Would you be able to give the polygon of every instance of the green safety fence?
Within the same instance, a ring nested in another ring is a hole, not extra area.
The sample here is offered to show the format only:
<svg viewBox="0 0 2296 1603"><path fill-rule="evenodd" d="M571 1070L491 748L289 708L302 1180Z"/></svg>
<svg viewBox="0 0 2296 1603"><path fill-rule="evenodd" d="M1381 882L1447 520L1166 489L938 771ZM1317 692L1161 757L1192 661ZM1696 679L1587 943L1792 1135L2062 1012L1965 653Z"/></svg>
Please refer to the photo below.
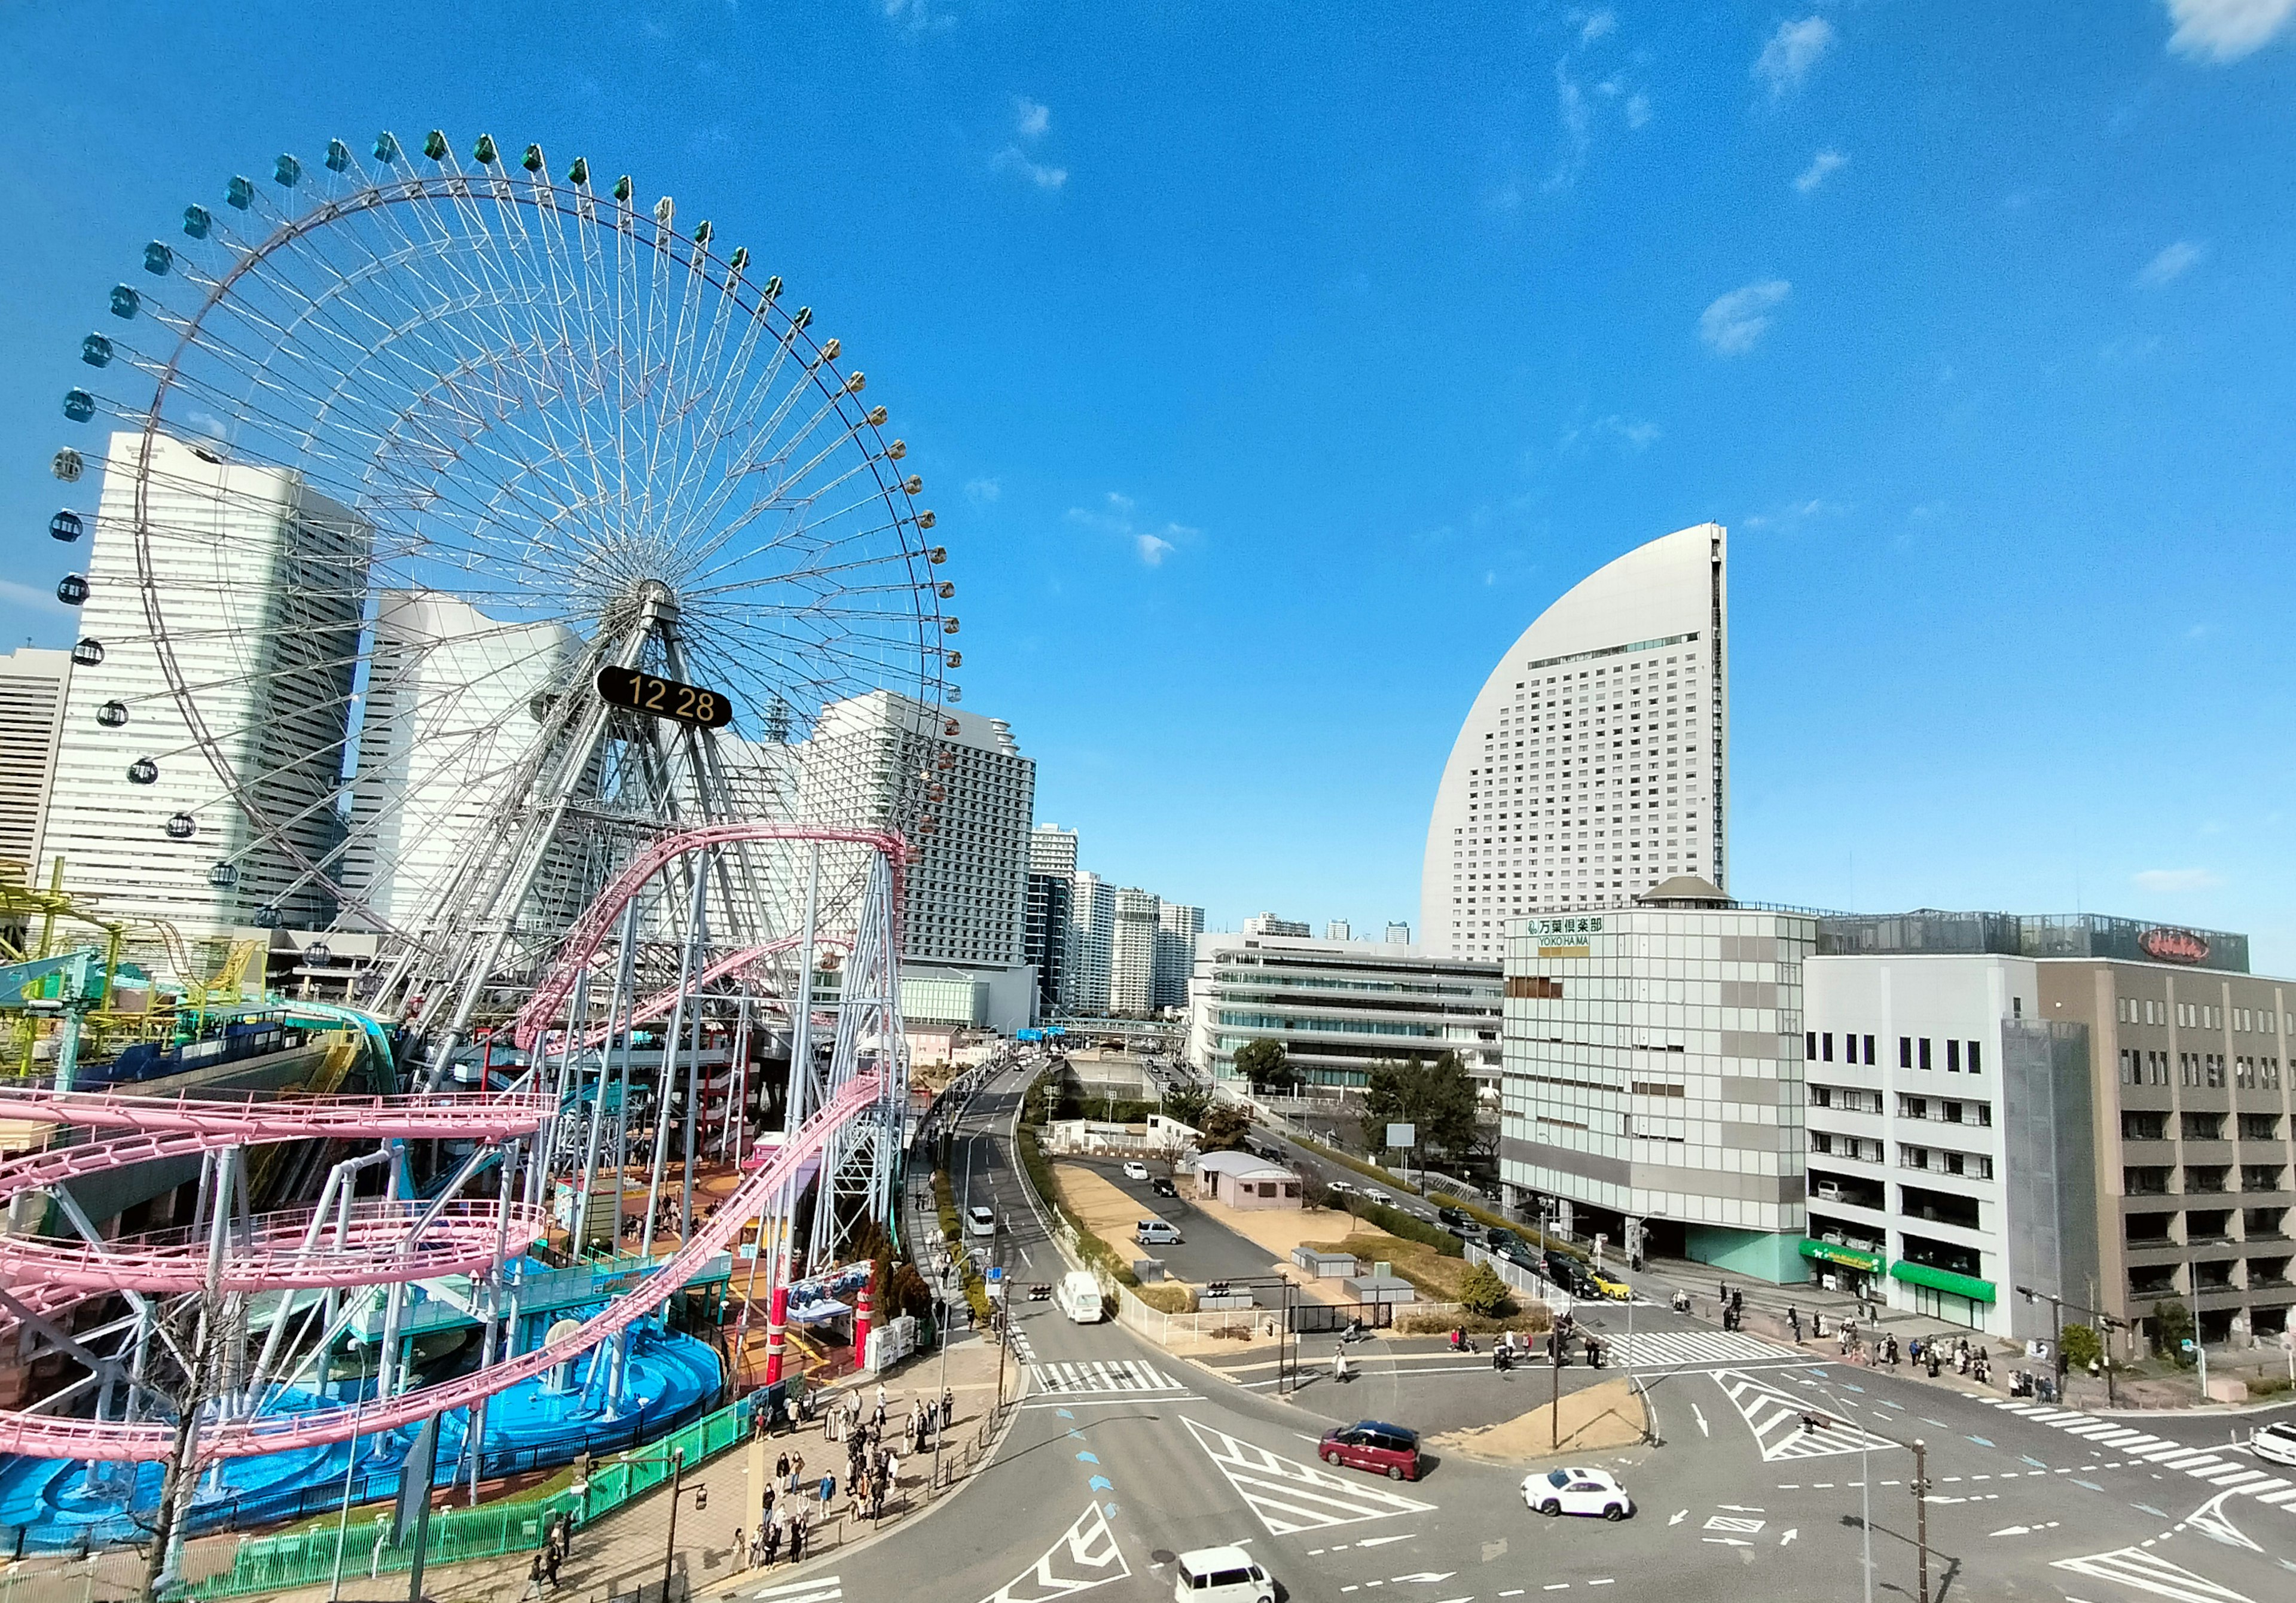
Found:
<svg viewBox="0 0 2296 1603"><path fill-rule="evenodd" d="M531 1552L539 1548L551 1518L570 1509L578 1530L669 1479L674 1458L681 1455L685 1471L747 1438L751 1404L768 1396L761 1391L699 1419L653 1444L592 1465L582 1491L565 1490L544 1498L501 1502L473 1509L437 1510L430 1517L423 1553L426 1567ZM330 1583L340 1554L341 1574L348 1578L410 1569L413 1546L389 1542L390 1512L386 1509L342 1528L333 1523L280 1535L242 1538L230 1569L193 1583L170 1596L188 1599L217 1599ZM789 1400L794 1402L802 1382L791 1385Z"/></svg>

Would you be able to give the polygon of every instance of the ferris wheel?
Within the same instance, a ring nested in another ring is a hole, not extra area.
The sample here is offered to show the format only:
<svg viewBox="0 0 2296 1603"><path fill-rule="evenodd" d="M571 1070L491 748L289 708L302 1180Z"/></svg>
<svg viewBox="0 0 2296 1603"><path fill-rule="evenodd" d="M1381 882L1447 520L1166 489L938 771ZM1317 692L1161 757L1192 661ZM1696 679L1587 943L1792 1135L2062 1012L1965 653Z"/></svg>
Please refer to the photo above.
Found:
<svg viewBox="0 0 2296 1603"><path fill-rule="evenodd" d="M180 232L151 242L80 353L90 368L63 409L111 432L57 457L58 477L77 478L92 454L104 470L89 572L68 579L83 610L80 671L106 688L94 716L117 755L123 806L147 797L153 836L197 843L200 871L246 922L374 932L387 945L365 1001L414 1010L454 998L455 1026L537 971L592 894L663 830L742 819L800 819L930 833L959 630L941 546L885 407L779 276L619 179L477 140L466 163L437 131L410 149L386 132L361 153L339 139L310 167L291 155L183 212ZM859 866L800 869L744 846L724 895L728 943L756 943L863 887Z"/></svg>

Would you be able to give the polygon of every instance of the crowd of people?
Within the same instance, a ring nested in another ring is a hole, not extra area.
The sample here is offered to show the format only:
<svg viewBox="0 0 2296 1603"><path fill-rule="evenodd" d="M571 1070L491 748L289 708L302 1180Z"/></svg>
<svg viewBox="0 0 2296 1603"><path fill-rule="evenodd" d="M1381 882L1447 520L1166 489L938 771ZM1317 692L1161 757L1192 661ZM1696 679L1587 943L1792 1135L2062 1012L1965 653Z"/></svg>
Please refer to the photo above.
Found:
<svg viewBox="0 0 2296 1603"><path fill-rule="evenodd" d="M945 1388L938 1397L912 1397L898 1410L881 1382L871 1407L858 1389L816 1409L808 1397L798 1403L794 1422L802 1425L818 1418L826 1458L829 1444L844 1446L843 1475L830 1466L809 1471L801 1448L779 1451L764 1490L758 1526L751 1535L737 1530L734 1545L737 1569L800 1562L814 1523L832 1517L842 1490L848 1512L873 1523L882 1519L898 1486L904 1451L914 1458L932 1451L954 1419L954 1395ZM760 1409L752 1414L753 1435L764 1440L779 1415Z"/></svg>

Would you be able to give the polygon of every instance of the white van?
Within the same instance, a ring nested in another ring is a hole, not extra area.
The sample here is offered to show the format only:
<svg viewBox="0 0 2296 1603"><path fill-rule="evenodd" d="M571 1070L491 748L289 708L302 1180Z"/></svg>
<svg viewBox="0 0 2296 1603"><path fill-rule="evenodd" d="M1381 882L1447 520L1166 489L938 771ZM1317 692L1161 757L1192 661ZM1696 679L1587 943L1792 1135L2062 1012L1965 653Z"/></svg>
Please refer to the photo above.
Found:
<svg viewBox="0 0 2296 1603"><path fill-rule="evenodd" d="M1177 1560L1176 1603L1275 1603L1274 1582L1242 1547L1224 1546L1182 1553Z"/></svg>
<svg viewBox="0 0 2296 1603"><path fill-rule="evenodd" d="M992 1209L985 1206L976 1205L970 1208L967 1217L966 1227L968 1235L978 1238L990 1238L995 1235L996 1227L996 1219Z"/></svg>
<svg viewBox="0 0 2296 1603"><path fill-rule="evenodd" d="M1135 1240L1143 1245L1167 1245L1180 1244L1183 1239L1177 1228L1162 1219L1152 1217L1138 1221L1136 1225Z"/></svg>
<svg viewBox="0 0 2296 1603"><path fill-rule="evenodd" d="M1055 1292L1056 1305L1073 1322L1086 1324L1101 1322L1105 1316L1103 1295L1096 1279L1089 1271L1072 1271L1063 1277Z"/></svg>

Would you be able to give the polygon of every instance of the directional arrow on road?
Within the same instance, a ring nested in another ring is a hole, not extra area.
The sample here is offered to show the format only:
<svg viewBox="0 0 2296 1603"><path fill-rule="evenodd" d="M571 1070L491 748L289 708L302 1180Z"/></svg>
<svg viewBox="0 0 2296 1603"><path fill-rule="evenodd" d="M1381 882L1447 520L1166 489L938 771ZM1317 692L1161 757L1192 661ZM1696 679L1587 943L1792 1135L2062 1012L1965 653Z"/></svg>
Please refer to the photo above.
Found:
<svg viewBox="0 0 2296 1603"><path fill-rule="evenodd" d="M1783 1533L1780 1543L1782 1547L1794 1542L1798 1536L1798 1528L1789 1528Z"/></svg>
<svg viewBox="0 0 2296 1603"><path fill-rule="evenodd" d="M1130 1573L1103 1509L1095 1505L1087 1507L1066 1532L1031 1567L988 1597L982 1603L1045 1603L1129 1576Z"/></svg>
<svg viewBox="0 0 2296 1603"><path fill-rule="evenodd" d="M1095 1475L1088 1481L1088 1489L1095 1492L1112 1489L1112 1482L1103 1476Z"/></svg>
<svg viewBox="0 0 2296 1603"><path fill-rule="evenodd" d="M1669 1520L1669 1526L1678 1525L1686 1517L1687 1512L1686 1509L1679 1511Z"/></svg>

